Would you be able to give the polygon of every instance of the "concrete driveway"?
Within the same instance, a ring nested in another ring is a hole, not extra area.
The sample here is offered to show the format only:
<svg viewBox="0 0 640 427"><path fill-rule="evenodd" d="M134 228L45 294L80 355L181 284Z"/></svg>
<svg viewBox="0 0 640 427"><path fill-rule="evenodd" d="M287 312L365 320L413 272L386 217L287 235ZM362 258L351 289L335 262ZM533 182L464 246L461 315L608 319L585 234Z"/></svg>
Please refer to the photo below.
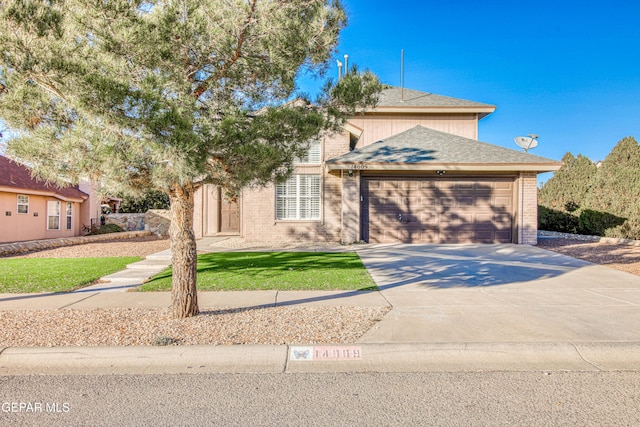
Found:
<svg viewBox="0 0 640 427"><path fill-rule="evenodd" d="M506 244L494 245L422 245L390 244L363 247L358 253L384 296L394 308L382 321L360 340L364 343L542 343L558 342L581 343L640 343L640 277L531 246Z"/></svg>

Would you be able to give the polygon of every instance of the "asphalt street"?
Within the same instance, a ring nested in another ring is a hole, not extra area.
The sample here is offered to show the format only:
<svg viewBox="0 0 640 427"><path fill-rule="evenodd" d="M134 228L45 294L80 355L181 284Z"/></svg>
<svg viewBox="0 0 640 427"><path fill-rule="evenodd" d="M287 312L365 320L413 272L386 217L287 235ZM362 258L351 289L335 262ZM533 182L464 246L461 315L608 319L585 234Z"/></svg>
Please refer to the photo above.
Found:
<svg viewBox="0 0 640 427"><path fill-rule="evenodd" d="M259 374L42 376L0 376L0 425L47 426L112 426L116 425L161 426L187 426L200 425L223 426L269 425L288 426L349 426L353 425L418 426L498 426L507 425L530 426L591 426L640 425L640 372L528 372L400 373Z"/></svg>

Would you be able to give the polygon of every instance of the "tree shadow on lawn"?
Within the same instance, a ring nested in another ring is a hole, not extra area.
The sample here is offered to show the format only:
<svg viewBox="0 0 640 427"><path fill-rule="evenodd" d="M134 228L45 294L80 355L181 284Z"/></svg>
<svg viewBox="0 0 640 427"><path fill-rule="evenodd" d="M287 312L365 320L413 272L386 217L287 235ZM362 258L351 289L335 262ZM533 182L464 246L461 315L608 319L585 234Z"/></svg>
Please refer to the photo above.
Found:
<svg viewBox="0 0 640 427"><path fill-rule="evenodd" d="M378 290L357 254L352 252L224 252L218 253L199 254L197 264L198 288L204 290L252 290L256 289L265 290L269 289L278 290L332 290L336 289L351 290L359 286L358 282L367 282L365 286L358 287L359 291ZM172 270L166 270L146 283L152 285L156 282L171 280ZM224 285L216 289L216 283Z"/></svg>

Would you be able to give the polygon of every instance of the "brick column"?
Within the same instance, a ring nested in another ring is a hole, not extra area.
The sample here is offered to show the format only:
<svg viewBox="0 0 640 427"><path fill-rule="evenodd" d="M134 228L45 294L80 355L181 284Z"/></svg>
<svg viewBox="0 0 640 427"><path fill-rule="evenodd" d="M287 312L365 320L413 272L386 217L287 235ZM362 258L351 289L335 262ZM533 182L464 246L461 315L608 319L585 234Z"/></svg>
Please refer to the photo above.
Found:
<svg viewBox="0 0 640 427"><path fill-rule="evenodd" d="M537 244L537 211L538 207L537 198L537 174L534 172L524 172L520 174L518 182L519 205L518 208L518 243L533 245Z"/></svg>
<svg viewBox="0 0 640 427"><path fill-rule="evenodd" d="M353 243L360 240L360 176L359 171L353 171L351 176L349 176L349 171L342 170L342 204L341 227L341 241L346 244Z"/></svg>

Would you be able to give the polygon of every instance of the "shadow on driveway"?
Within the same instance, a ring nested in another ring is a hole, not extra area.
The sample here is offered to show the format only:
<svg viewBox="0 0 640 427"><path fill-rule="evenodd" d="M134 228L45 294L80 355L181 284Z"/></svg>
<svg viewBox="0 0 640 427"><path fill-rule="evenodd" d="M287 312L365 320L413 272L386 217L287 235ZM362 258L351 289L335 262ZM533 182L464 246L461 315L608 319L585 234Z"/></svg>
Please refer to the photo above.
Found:
<svg viewBox="0 0 640 427"><path fill-rule="evenodd" d="M390 244L365 247L357 251L366 267L381 290L403 287L437 288L450 288L459 287L466 288L504 285L512 283L552 278L592 264L591 263L527 245L501 244Z"/></svg>

